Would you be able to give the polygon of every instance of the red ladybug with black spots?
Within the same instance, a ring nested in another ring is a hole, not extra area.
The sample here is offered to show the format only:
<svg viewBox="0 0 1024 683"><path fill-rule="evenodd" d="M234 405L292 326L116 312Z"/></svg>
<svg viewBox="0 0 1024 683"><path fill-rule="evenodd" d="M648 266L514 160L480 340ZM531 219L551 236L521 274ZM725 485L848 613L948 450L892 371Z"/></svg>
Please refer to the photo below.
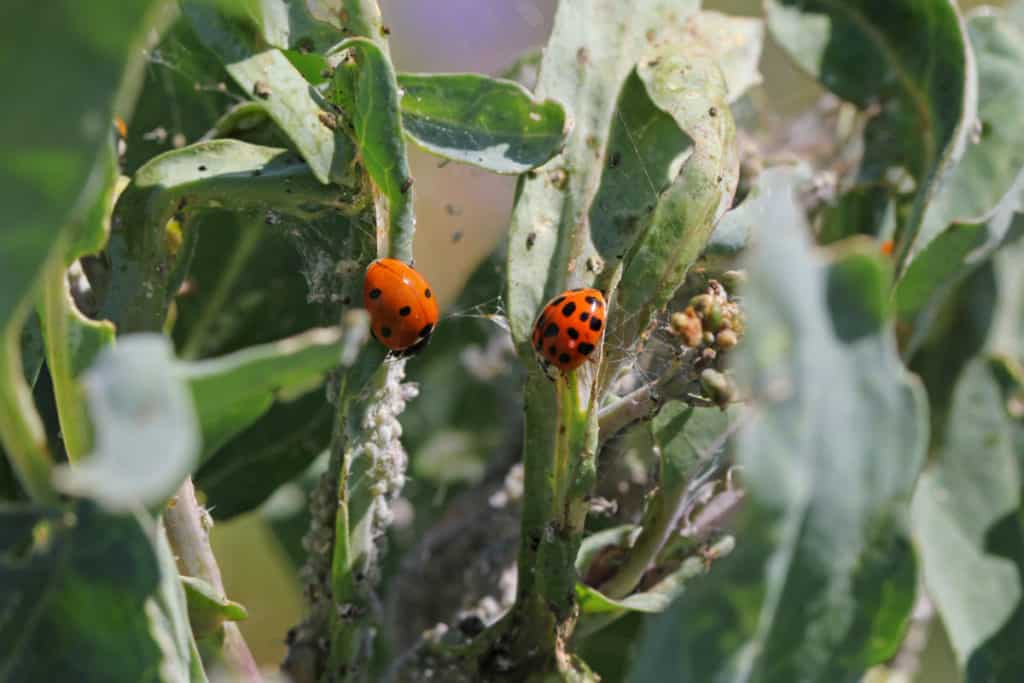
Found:
<svg viewBox="0 0 1024 683"><path fill-rule="evenodd" d="M368 266L364 282L364 306L370 314L371 332L374 338L397 355L408 356L420 351L428 342L438 320L439 312L437 302L429 285L423 277L410 266L396 259L386 258L376 260Z"/></svg>
<svg viewBox="0 0 1024 683"><path fill-rule="evenodd" d="M603 339L606 314L606 303L603 293L597 289L582 288L565 291L547 303L535 322L531 339L540 365L550 378L552 368L557 368L563 375L576 369L592 355Z"/></svg>

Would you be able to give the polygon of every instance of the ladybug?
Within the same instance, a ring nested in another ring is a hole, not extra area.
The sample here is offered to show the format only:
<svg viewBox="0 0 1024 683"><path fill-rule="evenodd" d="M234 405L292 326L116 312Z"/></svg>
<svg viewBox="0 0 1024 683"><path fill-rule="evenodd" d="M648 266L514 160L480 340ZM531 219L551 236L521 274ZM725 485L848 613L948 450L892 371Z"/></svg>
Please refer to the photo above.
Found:
<svg viewBox="0 0 1024 683"><path fill-rule="evenodd" d="M418 352L426 345L437 323L439 314L437 302L426 279L410 266L396 259L384 258L372 262L367 268L364 284L364 306L370 314L371 334L379 342L398 355L405 356Z"/></svg>
<svg viewBox="0 0 1024 683"><path fill-rule="evenodd" d="M564 374L576 369L591 355L600 343L604 334L606 311L605 297L601 291L587 287L564 292L547 303L535 322L532 335L532 343L542 369L551 377L550 368L555 367Z"/></svg>

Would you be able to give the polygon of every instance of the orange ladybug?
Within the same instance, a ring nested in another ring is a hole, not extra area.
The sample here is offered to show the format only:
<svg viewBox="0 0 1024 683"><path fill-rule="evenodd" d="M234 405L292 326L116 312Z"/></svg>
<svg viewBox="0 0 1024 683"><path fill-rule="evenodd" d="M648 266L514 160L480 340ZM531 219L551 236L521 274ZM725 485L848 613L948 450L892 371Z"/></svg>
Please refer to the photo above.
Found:
<svg viewBox="0 0 1024 683"><path fill-rule="evenodd" d="M376 340L398 355L411 355L422 349L427 343L437 323L439 315L438 305L426 280L410 266L396 259L384 258L372 262L367 268L364 284L364 306L370 314L371 333Z"/></svg>
<svg viewBox="0 0 1024 683"><path fill-rule="evenodd" d="M606 314L606 303L603 293L597 289L582 288L565 291L547 303L535 322L532 335L532 341L538 361L545 372L550 378L552 366L564 374L575 370L593 353L603 338Z"/></svg>

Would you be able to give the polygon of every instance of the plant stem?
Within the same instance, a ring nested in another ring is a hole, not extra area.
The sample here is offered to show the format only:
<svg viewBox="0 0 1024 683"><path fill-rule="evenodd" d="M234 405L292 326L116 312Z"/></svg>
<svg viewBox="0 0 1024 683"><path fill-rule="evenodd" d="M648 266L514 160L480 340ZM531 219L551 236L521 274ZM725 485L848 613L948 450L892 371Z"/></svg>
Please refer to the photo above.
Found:
<svg viewBox="0 0 1024 683"><path fill-rule="evenodd" d="M164 513L164 520L169 542L178 560L180 570L185 575L202 579L215 588L222 596L226 596L220 570L210 544L208 530L212 523L207 514L199 506L191 478L187 478ZM224 636L220 654L223 662L239 680L245 683L259 683L262 679L259 669L236 624L226 621L223 626Z"/></svg>
<svg viewBox="0 0 1024 683"><path fill-rule="evenodd" d="M53 463L47 445L42 423L35 409L30 390L23 376L20 347L20 330L25 317L25 308L23 304L11 317L0 341L2 345L0 363L0 438L12 467L21 484L32 499L39 502L53 502L58 499L50 481L50 475Z"/></svg>
<svg viewBox="0 0 1024 683"><path fill-rule="evenodd" d="M682 521L701 501L701 493L705 486L721 474L721 461L713 461L714 463L680 490L677 498L667 496L664 488L658 488L649 503L640 535L615 573L599 587L600 592L613 599L621 599L629 595L640 582L644 574L657 558ZM747 420L737 419L731 423L716 441L713 452L723 448L727 439ZM729 499L728 512L743 499L740 493ZM688 535L691 539L696 533L704 533L710 524L706 521L700 530L690 529ZM717 520L721 518L717 513L712 519Z"/></svg>
<svg viewBox="0 0 1024 683"><path fill-rule="evenodd" d="M667 400L680 400L692 405L703 406L707 403L697 403L690 396L700 394L700 387L696 372L688 369L676 370L684 363L680 361L658 378L634 390L625 396L602 408L599 413L599 426L600 442L604 443L628 426L638 421L652 418Z"/></svg>
<svg viewBox="0 0 1024 683"><path fill-rule="evenodd" d="M45 344L46 361L51 375L58 417L65 449L70 463L78 462L90 449L92 438L91 426L85 407L85 402L81 390L74 377L69 339L70 294L63 260L60 253L64 250L57 250L44 270L42 304L40 316Z"/></svg>

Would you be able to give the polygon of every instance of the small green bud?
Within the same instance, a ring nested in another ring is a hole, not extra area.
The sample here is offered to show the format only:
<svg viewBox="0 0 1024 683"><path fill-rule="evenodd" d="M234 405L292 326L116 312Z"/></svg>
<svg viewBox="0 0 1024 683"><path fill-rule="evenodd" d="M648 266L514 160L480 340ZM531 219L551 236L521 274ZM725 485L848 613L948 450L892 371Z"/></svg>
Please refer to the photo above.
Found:
<svg viewBox="0 0 1024 683"><path fill-rule="evenodd" d="M731 291L736 290L746 282L747 278L746 272L742 270L731 270L725 272L722 276L723 284Z"/></svg>
<svg viewBox="0 0 1024 683"><path fill-rule="evenodd" d="M704 369L700 376L701 385L707 397L713 401L718 406L723 407L732 401L735 394L735 390L732 384L724 374L711 368Z"/></svg>
<svg viewBox="0 0 1024 683"><path fill-rule="evenodd" d="M723 317L723 312L721 307L715 303L706 311L705 320L712 331L717 331L722 327Z"/></svg>

